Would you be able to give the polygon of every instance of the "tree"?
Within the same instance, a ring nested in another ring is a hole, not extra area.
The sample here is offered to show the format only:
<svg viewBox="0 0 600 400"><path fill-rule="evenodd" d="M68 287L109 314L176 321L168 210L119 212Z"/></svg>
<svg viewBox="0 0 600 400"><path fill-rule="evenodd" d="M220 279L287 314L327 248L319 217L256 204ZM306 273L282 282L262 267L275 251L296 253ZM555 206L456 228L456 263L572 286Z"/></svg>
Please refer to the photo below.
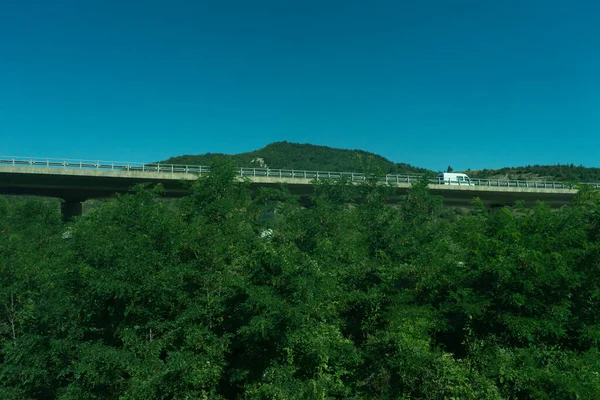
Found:
<svg viewBox="0 0 600 400"><path fill-rule="evenodd" d="M363 182L315 180L312 201L302 203L284 187L254 191L251 184L237 177L231 160L215 159L211 174L192 183L188 197L174 202L161 199L162 188L141 185L65 225L54 201L0 199L0 398L116 398L297 399L330 398L511 399L600 398L599 312L600 209L598 191L582 186L572 206L553 211L541 203L529 208L521 204L489 213L480 201L474 201L475 209L457 217L428 188L429 176L422 177L400 203L390 204L394 187L386 184L381 172L366 159ZM274 233L267 239L261 233L267 228Z"/></svg>

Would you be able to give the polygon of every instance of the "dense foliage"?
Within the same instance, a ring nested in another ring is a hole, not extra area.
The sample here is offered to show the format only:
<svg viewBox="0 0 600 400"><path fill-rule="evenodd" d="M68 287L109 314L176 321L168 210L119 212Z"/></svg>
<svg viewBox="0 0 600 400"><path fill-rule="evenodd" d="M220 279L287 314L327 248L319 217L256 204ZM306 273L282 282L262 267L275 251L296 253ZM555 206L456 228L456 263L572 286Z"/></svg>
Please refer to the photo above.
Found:
<svg viewBox="0 0 600 400"><path fill-rule="evenodd" d="M242 167L259 167L261 162L257 159L262 159L268 168L279 169L286 169L324 171L363 172L362 158L370 158L373 165L380 169L383 174L420 174L428 171L423 168L419 168L403 163L395 163L379 155L360 150L346 150L309 144L300 144L283 141L270 144L261 149L254 151L231 156L237 166ZM208 165L216 158L223 156L219 154L209 153L201 155L187 155L169 158L165 163L195 165Z"/></svg>
<svg viewBox="0 0 600 400"><path fill-rule="evenodd" d="M34 199L11 204L0 197L0 399L589 399L600 398L600 272L600 196L584 188L577 197L577 205L552 212L542 204L532 208L503 209L491 214L479 205L473 214L457 218L445 212L439 199L429 194L425 183L418 183L400 206L387 206L388 188L370 180L357 187L344 182L316 182L312 208L303 208L286 189L264 191L252 199L248 182L235 182L231 163L215 162L212 174L195 182L188 196L174 207L158 200L160 188L142 188L100 206L74 222L64 226L55 205Z"/></svg>

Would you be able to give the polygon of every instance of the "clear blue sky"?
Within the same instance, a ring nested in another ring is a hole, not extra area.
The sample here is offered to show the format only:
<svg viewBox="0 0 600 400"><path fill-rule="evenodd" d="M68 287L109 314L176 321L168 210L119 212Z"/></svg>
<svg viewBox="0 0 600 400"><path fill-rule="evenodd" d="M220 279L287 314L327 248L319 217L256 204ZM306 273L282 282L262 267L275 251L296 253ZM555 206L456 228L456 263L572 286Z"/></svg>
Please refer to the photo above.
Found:
<svg viewBox="0 0 600 400"><path fill-rule="evenodd" d="M450 164L456 169L563 163L600 167L600 1L512 0L335 1L329 0L218 1L88 0L0 0L0 154L63 157L135 161L152 161L183 154L251 151L280 140L371 151L396 161L440 170Z"/></svg>

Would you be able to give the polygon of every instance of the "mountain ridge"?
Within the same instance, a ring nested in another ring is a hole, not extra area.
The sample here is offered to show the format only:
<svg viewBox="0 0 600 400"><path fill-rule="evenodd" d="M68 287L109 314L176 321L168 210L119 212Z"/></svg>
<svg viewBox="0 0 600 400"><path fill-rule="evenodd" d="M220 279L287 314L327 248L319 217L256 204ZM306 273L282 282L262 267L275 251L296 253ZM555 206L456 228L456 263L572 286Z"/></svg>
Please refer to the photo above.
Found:
<svg viewBox="0 0 600 400"><path fill-rule="evenodd" d="M357 149L342 149L306 143L296 143L285 141L280 141L269 144L258 150L230 155L221 153L208 153L196 155L184 155L171 157L161 162L173 164L209 165L215 157L231 157L238 167L266 167L276 169L316 170L323 171L363 172L365 161L385 174L421 174L435 171L405 163L397 163L377 154ZM571 164L539 165L532 165L492 169L470 170L465 171L471 178L511 180L548 180L582 182L600 182L600 168Z"/></svg>
<svg viewBox="0 0 600 400"><path fill-rule="evenodd" d="M231 155L227 155L220 153L208 153L197 155L185 155L172 157L164 161L165 163L180 164L208 165L215 157L224 156L231 157L238 167L266 167L276 169L316 170L325 171L363 172L364 168L363 163L368 162L373 167L379 168L384 174L419 174L431 171L405 163L396 163L380 155L362 150L339 149L320 145L294 143L285 141L272 143L258 150Z"/></svg>

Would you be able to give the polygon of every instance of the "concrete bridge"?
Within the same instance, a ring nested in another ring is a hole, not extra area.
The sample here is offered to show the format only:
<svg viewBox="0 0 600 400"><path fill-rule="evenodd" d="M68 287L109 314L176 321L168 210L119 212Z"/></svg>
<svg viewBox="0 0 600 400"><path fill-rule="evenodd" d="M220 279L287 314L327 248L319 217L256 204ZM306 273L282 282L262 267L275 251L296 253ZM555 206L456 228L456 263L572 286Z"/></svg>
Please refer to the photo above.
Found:
<svg viewBox="0 0 600 400"><path fill-rule="evenodd" d="M0 157L0 194L49 196L63 199L62 210L65 220L82 213L82 202L89 199L109 197L116 193L126 193L137 183L163 184L166 197L179 197L187 194L186 183L211 172L208 167L179 165L104 162L96 161ZM565 183L551 182L488 180L472 180L472 185L443 185L434 178L429 186L432 193L443 196L446 204L454 206L468 206L475 197L480 197L485 204L491 207L512 205L521 200L529 204L542 201L553 207L570 204L577 190ZM365 181L365 176L359 173L307 171L253 168L239 168L238 179L249 178L253 189L264 187L275 187L285 183L291 192L305 199L312 194L312 180L317 179L339 179L344 177L353 182ZM387 175L379 179L394 186L398 196L405 194L420 177L404 175Z"/></svg>

